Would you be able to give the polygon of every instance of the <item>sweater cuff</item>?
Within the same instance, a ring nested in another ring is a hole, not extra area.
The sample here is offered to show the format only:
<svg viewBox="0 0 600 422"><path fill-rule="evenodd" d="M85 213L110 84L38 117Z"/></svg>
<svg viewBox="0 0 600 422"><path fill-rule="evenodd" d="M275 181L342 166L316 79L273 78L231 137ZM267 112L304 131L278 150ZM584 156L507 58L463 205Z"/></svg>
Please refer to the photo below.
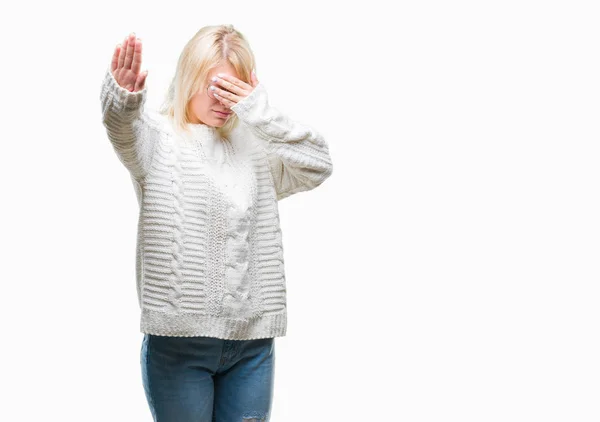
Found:
<svg viewBox="0 0 600 422"><path fill-rule="evenodd" d="M252 109L256 103L268 104L268 101L266 89L263 83L259 82L257 86L253 89L249 95L245 97L233 106L229 108L235 112L238 117L243 121L251 124L254 116L251 116Z"/></svg>
<svg viewBox="0 0 600 422"><path fill-rule="evenodd" d="M116 102L122 110L132 110L137 109L144 105L146 98L147 90L147 86L146 84L142 90L136 92L132 92L120 86L114 77L109 67L107 68L104 81L104 88Z"/></svg>

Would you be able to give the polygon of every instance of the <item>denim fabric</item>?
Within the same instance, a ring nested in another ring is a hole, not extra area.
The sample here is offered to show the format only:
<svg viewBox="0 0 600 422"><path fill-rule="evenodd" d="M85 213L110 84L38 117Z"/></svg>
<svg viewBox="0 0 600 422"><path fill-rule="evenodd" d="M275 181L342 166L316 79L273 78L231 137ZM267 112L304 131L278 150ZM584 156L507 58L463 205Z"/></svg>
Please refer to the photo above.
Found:
<svg viewBox="0 0 600 422"><path fill-rule="evenodd" d="M249 340L227 340L210 337L175 337L144 334L140 354L143 384L149 407L155 422L269 422L274 384L274 338L268 338Z"/></svg>

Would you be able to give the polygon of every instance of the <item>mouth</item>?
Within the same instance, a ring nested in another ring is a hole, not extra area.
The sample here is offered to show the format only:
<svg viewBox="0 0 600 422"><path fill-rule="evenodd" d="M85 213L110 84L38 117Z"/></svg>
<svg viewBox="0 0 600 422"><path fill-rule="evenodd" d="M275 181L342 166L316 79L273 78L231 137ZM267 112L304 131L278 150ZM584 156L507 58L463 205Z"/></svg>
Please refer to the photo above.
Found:
<svg viewBox="0 0 600 422"><path fill-rule="evenodd" d="M228 117L233 112L224 112L216 111L215 109L215 113L220 117Z"/></svg>

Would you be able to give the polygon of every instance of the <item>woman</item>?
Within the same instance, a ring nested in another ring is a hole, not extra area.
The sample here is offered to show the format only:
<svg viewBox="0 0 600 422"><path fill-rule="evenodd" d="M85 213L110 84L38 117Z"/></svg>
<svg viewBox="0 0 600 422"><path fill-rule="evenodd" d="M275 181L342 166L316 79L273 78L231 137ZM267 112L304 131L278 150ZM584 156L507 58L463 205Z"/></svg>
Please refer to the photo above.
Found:
<svg viewBox="0 0 600 422"><path fill-rule="evenodd" d="M256 79L254 56L244 36L230 25L204 27L184 46L164 105L158 113L145 107L147 71L141 72L142 42L132 33L116 48L101 89L103 123L115 151L131 176L140 208L136 252L137 295L141 313L140 329L144 335L140 356L145 394L155 421L269 421L273 394L274 338L287 334L286 289L282 241L277 200L317 187L333 173L327 142L317 130L293 120L269 104L266 87Z"/></svg>

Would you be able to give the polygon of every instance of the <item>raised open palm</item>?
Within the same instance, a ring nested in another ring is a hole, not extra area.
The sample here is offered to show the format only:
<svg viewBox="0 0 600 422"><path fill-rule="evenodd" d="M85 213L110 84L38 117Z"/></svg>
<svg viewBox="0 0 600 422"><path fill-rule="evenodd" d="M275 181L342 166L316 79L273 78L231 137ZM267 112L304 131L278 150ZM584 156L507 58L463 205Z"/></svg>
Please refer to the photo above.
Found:
<svg viewBox="0 0 600 422"><path fill-rule="evenodd" d="M111 66L112 73L115 79L120 86L132 92L136 92L143 89L148 71L140 72L142 57L142 39L136 38L135 33L132 33L125 38L122 45L118 44L115 49L112 59Z"/></svg>

